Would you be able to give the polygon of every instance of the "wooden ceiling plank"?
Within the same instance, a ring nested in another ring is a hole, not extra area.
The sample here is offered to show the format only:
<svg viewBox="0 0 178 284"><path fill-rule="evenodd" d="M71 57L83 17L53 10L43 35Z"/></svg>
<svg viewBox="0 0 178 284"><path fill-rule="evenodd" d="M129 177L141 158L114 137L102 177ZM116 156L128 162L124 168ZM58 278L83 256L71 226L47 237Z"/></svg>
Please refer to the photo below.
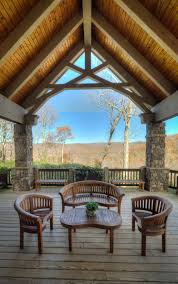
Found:
<svg viewBox="0 0 178 284"><path fill-rule="evenodd" d="M92 1L90 0L84 0L82 1L83 13L83 19L84 35L84 43L85 47L91 47L92 38L91 21L92 5Z"/></svg>
<svg viewBox="0 0 178 284"><path fill-rule="evenodd" d="M157 42L158 42L163 49L177 62L178 62L178 41L170 31L158 20L137 0L115 0L115 1L132 19L146 32Z"/></svg>
<svg viewBox="0 0 178 284"><path fill-rule="evenodd" d="M131 85L130 89L137 93L143 101L147 102L150 106L150 107L155 105L156 104L156 100L153 95L150 94L143 86L139 84L135 78L127 71L110 55L100 44L95 41L93 43L93 47L97 53L105 59L108 63L111 70L122 80L127 82Z"/></svg>
<svg viewBox="0 0 178 284"><path fill-rule="evenodd" d="M0 47L0 66L2 66L7 58L10 56L17 50L24 40L26 38L31 34L42 21L61 1L61 0L42 0L36 4L31 10L29 13L9 35L1 44Z"/></svg>
<svg viewBox="0 0 178 284"><path fill-rule="evenodd" d="M81 25L82 21L82 15L78 14L61 29L52 39L37 55L21 72L22 73L18 74L12 82L6 89L3 94L10 98L13 98L14 94L19 91L22 86L31 78L44 62L46 60L47 60L56 47L64 43L67 38L68 37Z"/></svg>
<svg viewBox="0 0 178 284"><path fill-rule="evenodd" d="M155 119L157 122L164 121L171 118L175 116L178 116L178 91L175 92L175 93L163 100L152 108L152 112L155 113Z"/></svg>
<svg viewBox="0 0 178 284"><path fill-rule="evenodd" d="M52 83L56 81L62 74L67 68L67 63L73 59L77 58L80 53L81 55L81 53L83 49L83 43L80 43L75 46L57 66L49 73L47 77L46 76L33 92L31 92L22 104L23 107L26 108L30 107L33 103L34 104L36 98L42 94L45 90L46 86L50 83Z"/></svg>
<svg viewBox="0 0 178 284"><path fill-rule="evenodd" d="M93 11L92 18L92 20L94 24L100 31L114 42L118 47L122 49L122 51L126 53L126 55L131 57L132 59L136 64L148 78L150 78L155 85L167 96L174 92L175 91L175 87L155 68L151 63L130 44L128 40L119 33L105 18L95 11Z"/></svg>
<svg viewBox="0 0 178 284"><path fill-rule="evenodd" d="M24 108L11 101L2 95L0 93L0 118L17 123L21 123L20 124L24 123L24 117L27 112Z"/></svg>

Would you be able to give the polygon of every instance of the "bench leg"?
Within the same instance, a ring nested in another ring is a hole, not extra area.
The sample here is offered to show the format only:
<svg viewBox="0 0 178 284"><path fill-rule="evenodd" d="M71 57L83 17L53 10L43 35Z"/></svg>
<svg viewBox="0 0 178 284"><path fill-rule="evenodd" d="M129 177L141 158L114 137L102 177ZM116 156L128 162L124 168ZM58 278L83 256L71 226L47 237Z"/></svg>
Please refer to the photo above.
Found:
<svg viewBox="0 0 178 284"><path fill-rule="evenodd" d="M142 234L142 239L141 250L141 254L142 256L146 256L146 235Z"/></svg>
<svg viewBox="0 0 178 284"><path fill-rule="evenodd" d="M135 219L132 215L132 231L135 231Z"/></svg>
<svg viewBox="0 0 178 284"><path fill-rule="evenodd" d="M42 230L38 230L38 250L39 254L42 254Z"/></svg>
<svg viewBox="0 0 178 284"><path fill-rule="evenodd" d="M53 230L53 216L50 220L50 230Z"/></svg>
<svg viewBox="0 0 178 284"><path fill-rule="evenodd" d="M162 236L162 252L166 252L166 231Z"/></svg>
<svg viewBox="0 0 178 284"><path fill-rule="evenodd" d="M69 228L68 231L68 235L69 247L69 251L72 251L72 229Z"/></svg>
<svg viewBox="0 0 178 284"><path fill-rule="evenodd" d="M20 226L20 249L23 249L24 247L24 232L22 228Z"/></svg>
<svg viewBox="0 0 178 284"><path fill-rule="evenodd" d="M113 229L110 229L110 253L113 253L113 248L114 238Z"/></svg>

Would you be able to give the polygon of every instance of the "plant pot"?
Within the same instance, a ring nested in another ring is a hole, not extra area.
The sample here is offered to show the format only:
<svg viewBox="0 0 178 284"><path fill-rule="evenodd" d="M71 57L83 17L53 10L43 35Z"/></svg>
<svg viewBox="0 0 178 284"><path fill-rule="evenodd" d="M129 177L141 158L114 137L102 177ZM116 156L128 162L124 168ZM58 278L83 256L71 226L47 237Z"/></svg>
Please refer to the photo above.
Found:
<svg viewBox="0 0 178 284"><path fill-rule="evenodd" d="M88 217L95 217L96 213L96 210L87 210L86 208L86 213Z"/></svg>

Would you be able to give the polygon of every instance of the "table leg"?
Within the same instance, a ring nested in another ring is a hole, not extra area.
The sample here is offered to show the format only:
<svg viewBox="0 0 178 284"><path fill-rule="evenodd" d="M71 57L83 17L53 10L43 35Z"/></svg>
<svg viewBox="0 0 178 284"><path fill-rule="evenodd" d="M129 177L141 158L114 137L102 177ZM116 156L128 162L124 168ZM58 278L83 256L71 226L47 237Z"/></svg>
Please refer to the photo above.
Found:
<svg viewBox="0 0 178 284"><path fill-rule="evenodd" d="M72 229L69 228L68 231L68 235L69 247L69 251L72 251Z"/></svg>
<svg viewBox="0 0 178 284"><path fill-rule="evenodd" d="M113 229L110 229L110 253L113 253L113 244L114 240Z"/></svg>

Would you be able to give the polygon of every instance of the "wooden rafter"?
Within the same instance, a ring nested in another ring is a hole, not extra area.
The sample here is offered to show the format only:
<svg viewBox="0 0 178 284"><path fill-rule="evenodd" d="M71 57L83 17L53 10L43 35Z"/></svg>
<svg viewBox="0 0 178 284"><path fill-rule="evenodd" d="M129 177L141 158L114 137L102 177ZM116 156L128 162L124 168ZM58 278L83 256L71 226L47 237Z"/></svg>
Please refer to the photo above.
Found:
<svg viewBox="0 0 178 284"><path fill-rule="evenodd" d="M21 73L18 75L16 77L12 82L6 89L4 93L7 97L12 98L19 89L31 78L44 62L51 54L57 46L58 46L64 42L65 42L66 38L69 36L81 25L82 21L82 15L78 14L70 21L63 27L63 29L58 32L48 44L48 45L39 52L33 61L30 62L25 69L23 69Z"/></svg>
<svg viewBox="0 0 178 284"><path fill-rule="evenodd" d="M78 57L78 55L82 53L83 49L83 44L81 43L79 44L77 44L66 56L48 75L48 76L44 78L42 82L37 86L33 92L31 92L22 104L22 105L24 108L28 108L32 106L35 102L36 98L44 93L47 85L50 83L52 83L58 79L66 69L67 67L68 62Z"/></svg>
<svg viewBox="0 0 178 284"><path fill-rule="evenodd" d="M82 1L83 11L83 20L84 36L84 44L86 48L91 47L92 38L91 25L91 21L92 5L92 0L84 0Z"/></svg>
<svg viewBox="0 0 178 284"><path fill-rule="evenodd" d="M151 79L154 84L167 96L173 93L175 90L174 86L156 69L153 65L130 44L128 40L127 40L109 23L105 18L95 11L93 11L92 16L92 20L96 27L100 30L108 37L118 46L119 46L126 55L131 57L133 61L137 64L144 74L150 79Z"/></svg>
<svg viewBox="0 0 178 284"><path fill-rule="evenodd" d="M27 112L24 108L11 101L5 97L0 94L0 117L7 120L17 123L21 123L21 125L24 121L24 117Z"/></svg>
<svg viewBox="0 0 178 284"><path fill-rule="evenodd" d="M155 113L155 119L157 122L166 120L171 118L175 116L178 116L178 91L176 91L176 92L156 105L152 108L152 112Z"/></svg>
<svg viewBox="0 0 178 284"><path fill-rule="evenodd" d="M161 24L161 22L156 19L138 0L115 0L116 3L139 25L162 47L177 63L178 61L178 40L170 33L168 29Z"/></svg>
<svg viewBox="0 0 178 284"><path fill-rule="evenodd" d="M40 0L40 2L36 4L25 18L19 24L0 45L0 67L4 63L7 58L8 57L14 53L22 43L25 38L33 32L36 28L42 21L61 1L62 0Z"/></svg>
<svg viewBox="0 0 178 284"><path fill-rule="evenodd" d="M142 101L146 103L150 108L156 104L156 100L153 96L152 94L151 94L131 76L129 72L127 71L115 60L113 58L101 45L96 42L93 42L93 47L96 53L97 53L101 56L108 62L109 62L110 69L120 78L124 81L128 82L131 86L130 89L137 93L141 102Z"/></svg>

